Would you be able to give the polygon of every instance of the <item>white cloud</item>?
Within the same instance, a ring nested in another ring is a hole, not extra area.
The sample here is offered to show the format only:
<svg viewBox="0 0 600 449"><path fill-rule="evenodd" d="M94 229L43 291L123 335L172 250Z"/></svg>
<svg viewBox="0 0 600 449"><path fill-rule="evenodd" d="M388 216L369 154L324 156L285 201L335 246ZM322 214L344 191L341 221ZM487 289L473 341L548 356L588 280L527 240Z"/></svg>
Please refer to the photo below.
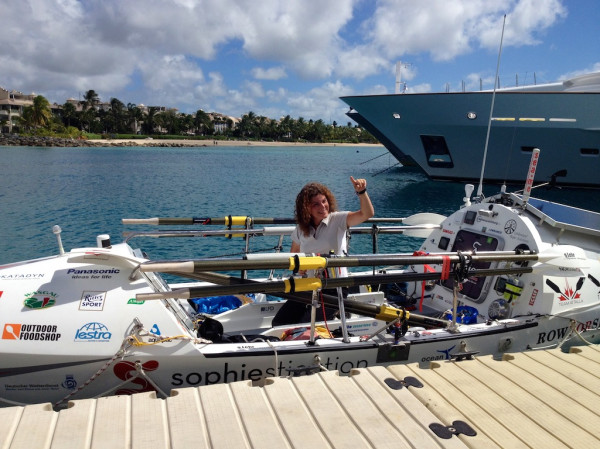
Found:
<svg viewBox="0 0 600 449"><path fill-rule="evenodd" d="M443 61L450 60L462 54L468 53L479 47L494 50L498 48L501 36L503 15L508 13L507 20L511 25L506 32L504 44L518 46L539 43L535 36L564 17L566 12L559 0L499 0L495 1L481 0L432 0L415 2L411 0L384 0L379 3L373 18L368 21L369 36L373 46L380 49L387 57L394 58L424 52L429 53L434 60Z"/></svg>
<svg viewBox="0 0 600 449"><path fill-rule="evenodd" d="M287 77L286 70L282 65L277 67L273 67L266 69L258 67L253 68L251 72L253 77L256 79L265 80L278 80Z"/></svg>

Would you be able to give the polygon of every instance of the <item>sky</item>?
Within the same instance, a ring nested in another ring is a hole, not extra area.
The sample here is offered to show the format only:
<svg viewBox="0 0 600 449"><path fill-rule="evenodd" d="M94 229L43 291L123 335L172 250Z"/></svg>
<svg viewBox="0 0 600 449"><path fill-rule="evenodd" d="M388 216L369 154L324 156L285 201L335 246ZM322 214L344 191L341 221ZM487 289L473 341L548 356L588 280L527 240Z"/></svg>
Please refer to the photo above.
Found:
<svg viewBox="0 0 600 449"><path fill-rule="evenodd" d="M93 88L104 102L116 98L126 104L173 107L191 115L200 109L238 117L249 112L276 119L286 116L346 124L351 120L344 114L348 109L339 96L395 93L397 65L400 61L400 75L407 92L457 91L463 89L493 88L501 42L502 48L498 73L502 87L534 83L551 82L600 69L600 2L596 0L0 0L0 88L43 95L52 103L62 104L69 98L82 99L85 92Z"/></svg>

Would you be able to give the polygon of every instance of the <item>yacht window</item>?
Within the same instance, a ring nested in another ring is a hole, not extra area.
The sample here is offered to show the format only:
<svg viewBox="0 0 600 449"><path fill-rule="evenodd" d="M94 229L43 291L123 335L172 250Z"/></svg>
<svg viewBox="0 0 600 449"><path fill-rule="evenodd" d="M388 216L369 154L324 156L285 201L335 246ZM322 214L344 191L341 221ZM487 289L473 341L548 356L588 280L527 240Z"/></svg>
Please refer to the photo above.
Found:
<svg viewBox="0 0 600 449"><path fill-rule="evenodd" d="M595 148L581 148L580 151L581 155L597 155L600 153L599 149Z"/></svg>
<svg viewBox="0 0 600 449"><path fill-rule="evenodd" d="M421 135L420 137L423 145L428 165L432 167L452 168L454 165L447 145L444 136L439 136Z"/></svg>

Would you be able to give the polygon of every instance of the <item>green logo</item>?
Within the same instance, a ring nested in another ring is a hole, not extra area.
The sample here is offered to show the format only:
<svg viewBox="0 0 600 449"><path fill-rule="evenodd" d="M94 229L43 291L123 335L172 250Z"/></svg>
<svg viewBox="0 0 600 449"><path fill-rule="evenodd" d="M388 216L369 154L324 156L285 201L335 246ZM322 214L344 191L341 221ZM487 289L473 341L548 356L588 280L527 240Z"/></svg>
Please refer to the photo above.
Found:
<svg viewBox="0 0 600 449"><path fill-rule="evenodd" d="M24 306L31 309L41 309L49 307L55 305L57 294L53 292L45 291L36 291L26 295L26 299L24 301Z"/></svg>
<svg viewBox="0 0 600 449"><path fill-rule="evenodd" d="M133 304L140 305L145 303L145 300L139 300L135 298L132 298L128 300L127 304Z"/></svg>

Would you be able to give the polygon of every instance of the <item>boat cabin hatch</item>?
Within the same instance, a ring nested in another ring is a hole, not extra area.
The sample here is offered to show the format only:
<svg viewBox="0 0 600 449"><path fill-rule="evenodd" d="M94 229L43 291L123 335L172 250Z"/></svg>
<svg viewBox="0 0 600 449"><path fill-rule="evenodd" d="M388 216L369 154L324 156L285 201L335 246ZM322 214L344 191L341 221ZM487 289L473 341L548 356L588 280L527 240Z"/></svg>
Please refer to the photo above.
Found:
<svg viewBox="0 0 600 449"><path fill-rule="evenodd" d="M499 242L497 238L481 233L465 230L460 230L457 234L451 251L456 252L497 251ZM459 292L477 302L481 295L486 279L485 277L468 277L463 284ZM473 268L480 269L487 269L491 267L491 262L479 262L472 263ZM451 278L441 282L445 287L452 290L454 286L454 280Z"/></svg>

